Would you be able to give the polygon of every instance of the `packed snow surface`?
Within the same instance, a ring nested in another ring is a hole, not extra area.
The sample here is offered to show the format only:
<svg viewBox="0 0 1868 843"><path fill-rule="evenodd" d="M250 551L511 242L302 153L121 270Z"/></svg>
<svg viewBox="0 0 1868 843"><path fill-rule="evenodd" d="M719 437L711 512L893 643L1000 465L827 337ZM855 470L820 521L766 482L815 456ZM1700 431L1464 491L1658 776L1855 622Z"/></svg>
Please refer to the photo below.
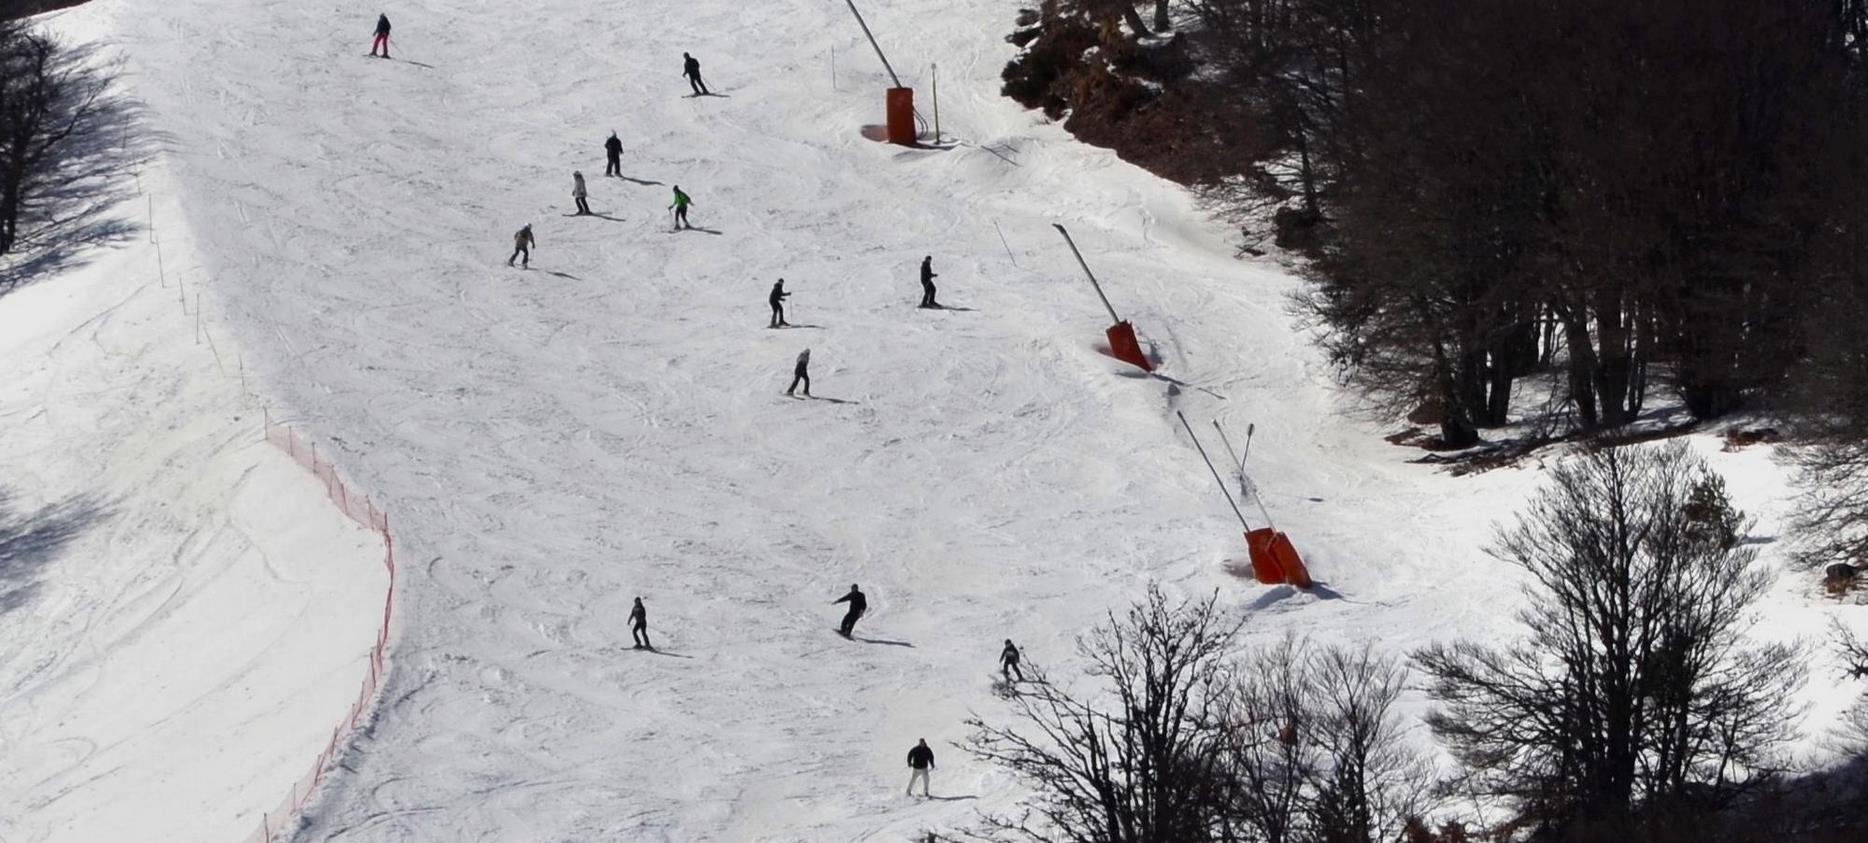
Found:
<svg viewBox="0 0 1868 843"><path fill-rule="evenodd" d="M259 391L294 413L393 514L405 579L391 675L377 718L309 814L302 840L896 841L1013 806L1025 794L1008 776L955 750L966 716L1005 717L988 684L1004 638L1065 681L1080 681L1072 639L1158 581L1181 597L1212 594L1249 615L1250 642L1296 633L1401 652L1420 643L1509 629L1519 576L1480 552L1492 522L1508 516L1539 479L1538 463L1458 479L1435 471L1357 412L1285 308L1296 281L1276 265L1239 262L1235 236L1183 191L1087 145L997 94L1014 6L978 0L864 2L869 22L930 121L936 75L944 146L911 150L873 142L889 81L843 4L709 0L356 3L99 0L171 156L194 249ZM1217 419L1238 445L1254 424L1251 461L1267 504L1325 586L1308 593L1243 580L1240 528L1175 417L1180 409L1204 436ZM1097 352L1108 318L1051 223L1067 224L1118 310L1160 358L1163 377L1148 377ZM1715 456L1771 532L1781 514L1782 474L1759 451ZM905 798L905 752L921 737L935 748L934 801ZM1774 632L1819 631L1806 588L1774 593ZM832 633L851 582L872 606L851 642ZM626 618L633 597L645 598L656 652L631 651ZM916 265L931 254L945 310L917 310ZM812 348L813 400L783 396L795 355ZM515 230L530 222L539 240L528 271L504 266ZM783 277L793 329L766 329L766 290ZM377 12L393 20L393 61L365 56ZM681 52L693 52L717 97L687 97ZM675 184L693 197L692 231L672 231L667 209ZM598 216L570 217L572 170L584 172ZM623 178L603 178L602 141L614 129L624 144Z"/></svg>
<svg viewBox="0 0 1868 843"><path fill-rule="evenodd" d="M152 192L123 202L112 217L135 225L124 239L55 277L35 277L0 298L0 841L238 841L253 831L331 739L331 729L359 692L387 584L380 541L345 518L327 499L323 485L262 439L260 404L241 389L236 352L214 324L196 319L199 275L177 207L167 174L158 163L136 179ZM95 20L60 20L62 32L76 36ZM175 224L147 227L149 216Z"/></svg>

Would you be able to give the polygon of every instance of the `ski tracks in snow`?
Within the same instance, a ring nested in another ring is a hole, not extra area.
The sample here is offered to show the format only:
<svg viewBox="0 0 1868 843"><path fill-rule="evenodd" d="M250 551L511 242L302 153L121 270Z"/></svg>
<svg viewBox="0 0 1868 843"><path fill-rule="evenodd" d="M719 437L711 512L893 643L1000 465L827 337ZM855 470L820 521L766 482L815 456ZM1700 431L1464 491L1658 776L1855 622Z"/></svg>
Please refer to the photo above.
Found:
<svg viewBox="0 0 1868 843"><path fill-rule="evenodd" d="M872 19L913 85L942 57L943 129L966 145L904 152L860 139L859 128L882 117L882 88L841 7L764 7L713 0L632 7L625 27L588 2L545 0L519 13L501 2L419 0L395 15L398 53L433 67L356 58L375 7L171 0L166 14L125 22L147 100L173 135L200 249L267 386L339 445L336 461L394 510L400 551L435 563L407 567L386 704L311 817L305 840L829 840L900 837L1012 804L1020 794L951 747L968 713L1001 711L980 674L1009 636L1040 661L1068 670L1072 638L1155 577L1193 595L1219 587L1242 605L1261 592L1221 568L1244 551L1201 466L1175 433L1169 403L1264 429L1266 486L1330 497L1356 489L1371 510L1336 530L1323 517L1293 512L1289 525L1343 589L1395 593L1364 560L1382 544L1346 532L1442 504L1402 483L1393 453L1332 418L1334 397L1281 310L1289 279L1234 263L1224 228L1200 222L1188 196L1066 136L994 94L1010 12L986 0L882 6ZM1048 224L1069 223L1118 307L1169 358L1172 375L1235 400L1135 377L1094 350L1108 320ZM981 798L928 804L901 798L903 752L920 736L941 749L936 794ZM1367 609L1310 600L1303 623L1344 633L1372 622ZM855 642L832 633L851 581L872 599ZM626 616L634 596L646 598L652 639L672 655L632 651ZM915 265L930 253L947 311L918 311ZM681 51L693 51L720 97L682 98ZM793 330L766 330L765 291L786 277ZM810 402L782 397L794 356L813 349ZM531 222L539 240L529 271L504 267L514 231ZM676 183L694 197L693 231L671 232L667 206ZM572 169L584 171L598 217L567 217ZM618 130L627 180L602 177L602 138ZM1496 590L1475 579L1442 595L1450 601ZM837 47L839 93L819 60Z"/></svg>

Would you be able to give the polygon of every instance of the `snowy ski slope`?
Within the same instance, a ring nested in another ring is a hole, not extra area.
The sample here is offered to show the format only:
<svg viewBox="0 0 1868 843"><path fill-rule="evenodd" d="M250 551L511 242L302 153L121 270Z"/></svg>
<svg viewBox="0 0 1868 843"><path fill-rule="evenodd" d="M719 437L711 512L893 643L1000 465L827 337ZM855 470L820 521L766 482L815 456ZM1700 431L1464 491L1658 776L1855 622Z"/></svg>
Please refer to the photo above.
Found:
<svg viewBox="0 0 1868 843"><path fill-rule="evenodd" d="M322 748L362 679L386 583L380 542L339 514L319 482L261 439L260 410L197 332L194 294L184 311L178 281L194 279L195 262L180 226L158 226L166 260L166 285L147 227L73 269L0 295L0 841L243 840ZM153 201L137 196L114 213L128 219L182 219L167 174L159 162L139 174ZM58 31L81 42L99 36L99 18L88 10L59 21Z"/></svg>
<svg viewBox="0 0 1868 843"><path fill-rule="evenodd" d="M394 671L376 721L310 815L305 840L895 841L1017 803L1016 785L951 748L968 713L1000 714L987 679L1004 637L1062 677L1073 673L1072 638L1155 580L1248 609L1255 641L1295 632L1399 650L1449 635L1483 635L1508 623L1517 578L1478 552L1490 521L1507 516L1539 476L1522 468L1455 480L1415 464L1352 414L1283 308L1294 281L1275 267L1237 262L1228 233L1179 189L1087 146L996 94L1013 5L978 0L869 2L863 10L927 111L929 64L939 62L942 126L958 146L910 151L865 140L860 127L880 122L886 78L841 3L422 0L411 4L101 0L159 127L174 137L178 200L250 371L394 511L405 578ZM1272 508L1328 587L1306 595L1227 574L1245 556L1237 527L1173 415L1260 431L1251 456ZM1120 309L1187 389L1134 372L1094 350L1107 320L1049 223L1067 223ZM1725 459L1748 472L1740 500L1774 518L1781 487L1762 453ZM903 754L921 736L936 748L935 801L905 799ZM850 582L872 601L854 643L831 633ZM932 254L947 311L917 311L914 266ZM625 615L640 594L661 653L630 652ZM793 356L810 347L817 401L783 398ZM764 293L781 276L791 291L790 330L765 330ZM513 230L531 222L539 240L530 272L504 268ZM364 57L377 11L395 22L395 62ZM681 51L694 52L718 97L689 98L679 72ZM670 232L666 208L675 183L694 196L693 232ZM584 171L600 218L569 218L571 170ZM601 141L617 130L628 180L602 178Z"/></svg>

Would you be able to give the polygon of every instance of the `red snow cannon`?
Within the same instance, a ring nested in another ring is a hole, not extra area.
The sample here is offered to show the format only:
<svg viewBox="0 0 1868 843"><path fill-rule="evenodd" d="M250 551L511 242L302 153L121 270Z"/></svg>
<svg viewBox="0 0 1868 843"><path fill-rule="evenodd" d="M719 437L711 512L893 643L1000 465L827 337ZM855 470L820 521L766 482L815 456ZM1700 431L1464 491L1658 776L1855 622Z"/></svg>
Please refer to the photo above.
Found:
<svg viewBox="0 0 1868 843"><path fill-rule="evenodd" d="M1268 527L1248 531L1245 536L1255 577L1263 584L1290 584L1303 589L1309 589L1313 584L1306 567L1287 535Z"/></svg>
<svg viewBox="0 0 1868 843"><path fill-rule="evenodd" d="M886 108L887 114L887 140L891 143L907 146L915 146L917 134L915 125L913 89L905 87L894 87L887 90Z"/></svg>
<svg viewBox="0 0 1868 843"><path fill-rule="evenodd" d="M1125 320L1118 322L1107 329L1106 334L1109 344L1111 356L1152 373L1152 365L1142 351L1131 323Z"/></svg>

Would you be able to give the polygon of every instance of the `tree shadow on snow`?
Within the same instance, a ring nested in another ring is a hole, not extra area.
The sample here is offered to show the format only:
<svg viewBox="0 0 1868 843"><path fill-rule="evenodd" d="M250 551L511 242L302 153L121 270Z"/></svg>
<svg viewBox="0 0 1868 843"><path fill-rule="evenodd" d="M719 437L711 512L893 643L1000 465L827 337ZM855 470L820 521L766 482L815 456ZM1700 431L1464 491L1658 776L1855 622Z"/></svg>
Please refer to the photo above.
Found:
<svg viewBox="0 0 1868 843"><path fill-rule="evenodd" d="M33 513L22 515L13 512L8 494L0 490L0 614L22 607L37 594L41 572L59 555L63 548L83 532L108 517L108 508L90 497L80 496L46 506Z"/></svg>
<svg viewBox="0 0 1868 843"><path fill-rule="evenodd" d="M146 229L132 214L141 216L142 206L127 201L139 194L134 172L166 145L166 137L144 125L142 104L125 95L118 80L122 63L98 56L97 45L67 46L55 60L55 71L65 77L71 94L57 106L50 122L68 137L43 172L32 174L18 218L18 238L10 254L0 256L0 295L82 266L97 254L96 248L124 244Z"/></svg>

